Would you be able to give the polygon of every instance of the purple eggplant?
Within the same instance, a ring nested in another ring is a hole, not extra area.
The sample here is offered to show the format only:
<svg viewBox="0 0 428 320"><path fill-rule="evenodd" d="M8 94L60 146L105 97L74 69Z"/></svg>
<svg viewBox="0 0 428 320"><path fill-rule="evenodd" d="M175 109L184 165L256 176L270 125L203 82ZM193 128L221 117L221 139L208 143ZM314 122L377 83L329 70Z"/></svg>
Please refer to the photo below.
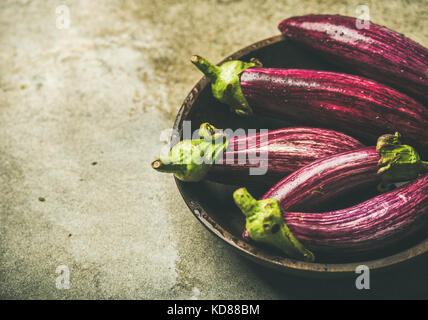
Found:
<svg viewBox="0 0 428 320"><path fill-rule="evenodd" d="M381 182L382 187L387 183L417 179L419 175L428 172L428 163L420 160L419 156L412 147L400 144L399 135L385 135L379 138L377 147L366 148L337 155L317 161L300 169L280 182L270 190L258 201L253 198L244 187L234 192L235 202L247 217L246 230L243 235L254 240L270 244L278 248L291 257L301 258L311 261L314 257L312 251L333 254L339 253L349 255L364 253L391 245L416 228L422 220L411 215L421 215L428 210L428 176L403 188L386 193L350 208L324 213L307 213L302 211L325 202L361 187Z"/></svg>
<svg viewBox="0 0 428 320"><path fill-rule="evenodd" d="M343 152L362 148L363 144L351 137L333 130L303 127L290 127L281 129L230 138L227 150L222 154L222 158L214 163L207 175L207 179L228 184L258 184L263 183L270 186L300 168L320 159ZM259 170L260 175L251 174L250 168ZM239 162L240 158L245 159L243 163Z"/></svg>
<svg viewBox="0 0 428 320"><path fill-rule="evenodd" d="M394 132L398 130L402 133L405 141L413 146L422 154L428 153L428 109L406 95L379 83L365 78L344 74L322 71L290 69L277 69L257 67L257 62L230 61L218 66L213 65L201 57L194 56L191 61L212 80L212 91L214 96L222 102L229 104L236 113L244 115L251 115L253 110L261 114L301 124L338 130L374 144L377 138L385 132Z"/></svg>
<svg viewBox="0 0 428 320"><path fill-rule="evenodd" d="M208 123L203 123L199 130L200 140L184 140L174 146L170 152L169 157L157 160L152 163L152 167L158 171L174 173L176 177L183 181L199 181L203 179L234 185L262 184L271 186L287 175L312 162L336 154L361 148L365 146L355 139L344 134L332 130L302 127L293 127L239 136L226 137L224 133L216 129ZM199 157L203 154L203 162Z"/></svg>
<svg viewBox="0 0 428 320"><path fill-rule="evenodd" d="M292 174L286 177L268 191L261 199L266 199L273 198L278 200L283 210L291 211L306 211L312 208L321 206L333 199L337 199L342 195L346 194L353 190L370 187L381 182L381 178L377 173L379 169L378 164L381 158L375 147L368 147L331 156L314 162L298 170Z"/></svg>
<svg viewBox="0 0 428 320"><path fill-rule="evenodd" d="M394 245L405 236L422 227L428 220L428 174L408 185L388 193L380 195L353 207L326 213L302 213L288 212L284 217L286 223L295 237L311 250L318 252L326 252L331 253L335 252L358 253L365 253Z"/></svg>
<svg viewBox="0 0 428 320"><path fill-rule="evenodd" d="M360 21L355 18L337 15L307 15L285 19L279 25L280 31L288 38L301 43L313 49L316 53L320 53L334 63L342 66L351 71L385 83L406 93L423 103L428 105L428 49L406 37L387 28L365 20L366 25L362 25Z"/></svg>

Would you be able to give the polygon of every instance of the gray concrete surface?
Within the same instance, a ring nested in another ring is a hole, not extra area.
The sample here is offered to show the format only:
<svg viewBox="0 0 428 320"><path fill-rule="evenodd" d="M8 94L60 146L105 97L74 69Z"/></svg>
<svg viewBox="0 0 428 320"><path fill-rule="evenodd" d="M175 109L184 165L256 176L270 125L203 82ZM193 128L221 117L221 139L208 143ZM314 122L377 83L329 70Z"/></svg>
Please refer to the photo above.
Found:
<svg viewBox="0 0 428 320"><path fill-rule="evenodd" d="M327 296L320 288L306 291L292 278L279 285L265 277L266 271L249 263L204 229L187 209L176 188L172 176L153 173L149 163L161 152L160 132L171 127L179 106L192 86L202 76L188 61L195 52L216 61L246 45L278 33L276 25L284 17L309 13L340 13L355 16L356 4L368 4L373 21L391 27L428 47L427 1L302 1L298 0L280 1L143 1L32 0L4 1L0 2L0 299L93 299L97 298L132 299L279 299L295 297ZM70 289L56 289L56 267L65 264L70 270ZM67 4L70 14L69 29L57 29L57 6ZM342 290L330 285L329 289L341 296Z"/></svg>

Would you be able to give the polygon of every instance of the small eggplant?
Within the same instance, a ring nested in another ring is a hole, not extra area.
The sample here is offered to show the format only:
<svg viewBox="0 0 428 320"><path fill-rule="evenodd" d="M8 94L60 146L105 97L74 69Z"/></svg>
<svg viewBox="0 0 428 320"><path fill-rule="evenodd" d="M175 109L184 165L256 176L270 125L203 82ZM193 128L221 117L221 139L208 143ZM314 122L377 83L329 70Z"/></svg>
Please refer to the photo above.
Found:
<svg viewBox="0 0 428 320"><path fill-rule="evenodd" d="M343 152L362 148L364 145L355 139L344 134L332 130L302 127L293 127L239 136L228 137L208 123L203 123L199 130L200 140L183 140L171 149L169 157L157 160L152 163L152 167L158 171L173 173L179 180L196 182L205 178L209 180L232 185L273 185L284 177L298 169L316 160Z"/></svg>

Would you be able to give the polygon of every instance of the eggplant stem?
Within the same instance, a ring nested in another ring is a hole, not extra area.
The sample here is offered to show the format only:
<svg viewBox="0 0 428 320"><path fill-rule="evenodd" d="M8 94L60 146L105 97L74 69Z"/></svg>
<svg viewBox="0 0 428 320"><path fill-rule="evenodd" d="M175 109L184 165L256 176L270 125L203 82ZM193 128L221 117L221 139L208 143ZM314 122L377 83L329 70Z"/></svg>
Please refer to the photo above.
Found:
<svg viewBox="0 0 428 320"><path fill-rule="evenodd" d="M226 135L224 134L222 130L219 130L208 122L201 124L199 130L198 135L206 141L215 141L221 139L227 139Z"/></svg>
<svg viewBox="0 0 428 320"><path fill-rule="evenodd" d="M162 162L160 159L158 159L154 161L153 160L152 165L151 163L153 169L157 170L157 169L161 168L163 163Z"/></svg>
<svg viewBox="0 0 428 320"><path fill-rule="evenodd" d="M258 205L258 201L254 198L252 196L247 190L246 188L240 188L234 192L233 197L236 204L244 214L246 217L250 217L255 214L255 209Z"/></svg>
<svg viewBox="0 0 428 320"><path fill-rule="evenodd" d="M185 168L186 164L175 163L159 159L157 159L151 163L152 167L152 168L160 172L171 173L176 173Z"/></svg>
<svg viewBox="0 0 428 320"><path fill-rule="evenodd" d="M278 200L274 199L266 199L257 201L245 188L240 188L234 192L233 197L236 204L241 210L246 217L246 228L248 235L252 240L271 245L279 249L289 257L298 258L311 262L315 260L314 254L303 246L293 235L285 223Z"/></svg>
<svg viewBox="0 0 428 320"><path fill-rule="evenodd" d="M168 157L157 159L152 162L152 168L160 172L172 173L180 180L188 182L196 182L201 181L205 177L211 166L215 161L227 148L229 142L226 135L220 130L216 131L216 128L207 123L205 123L200 126L199 132L201 139L192 140L188 139L181 141L170 150Z"/></svg>
<svg viewBox="0 0 428 320"><path fill-rule="evenodd" d="M210 139L215 133L217 129L212 125L209 123L208 122L201 124L201 125L198 133L201 138Z"/></svg>
<svg viewBox="0 0 428 320"><path fill-rule="evenodd" d="M421 161L420 156L412 146L400 144L401 134L397 132L394 134L387 134L379 137L376 148L380 156L380 159L378 163L378 173L381 177L382 182L378 187L379 191L384 192L389 191L391 187L394 183L416 179L421 173L428 172L428 162Z"/></svg>
<svg viewBox="0 0 428 320"><path fill-rule="evenodd" d="M257 60L253 58L250 62L246 62L238 60L234 60L225 62L219 66L214 65L204 58L196 55L191 57L191 62L211 80L211 87L213 96L221 102L230 106L231 110L237 114L243 116L250 116L253 114L253 110L249 105L242 91L240 81L240 76L246 69L261 66L261 63Z"/></svg>
<svg viewBox="0 0 428 320"><path fill-rule="evenodd" d="M206 59L197 55L193 55L191 58L191 62L205 75L213 81L215 81L218 77L221 71L219 67L213 64Z"/></svg>

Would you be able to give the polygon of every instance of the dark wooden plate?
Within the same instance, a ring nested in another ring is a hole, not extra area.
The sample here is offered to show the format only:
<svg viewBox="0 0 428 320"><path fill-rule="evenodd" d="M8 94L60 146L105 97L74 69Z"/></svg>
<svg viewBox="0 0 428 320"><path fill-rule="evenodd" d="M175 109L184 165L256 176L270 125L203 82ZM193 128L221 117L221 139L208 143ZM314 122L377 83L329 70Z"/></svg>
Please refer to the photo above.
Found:
<svg viewBox="0 0 428 320"><path fill-rule="evenodd" d="M234 204L232 198L232 193L237 187L218 184L206 181L198 183L185 183L176 179L177 186L186 203L196 218L212 232L234 248L241 254L261 264L284 272L311 277L337 277L355 274L356 267L360 265L366 265L372 270L386 270L399 265L403 266L428 251L428 241L425 230L401 243L393 248L356 259L339 257L318 257L318 263L308 263L287 258L274 251L259 245L247 243L241 240L241 235L244 225L244 217ZM290 125L284 122L258 117L242 118L232 114L227 106L223 105L212 97L209 81L204 77L195 86L185 100L178 114L174 124L174 129L181 135L184 121L191 121L192 131L198 129L200 124L204 122L209 122L219 128L270 129L280 128ZM276 36L256 43L241 50L228 57L224 61L235 59L248 60L253 57L258 58L265 67L313 69L335 71L343 71L328 63L314 53L280 36ZM369 197L370 193L366 192L357 194L352 198L337 203L338 207ZM251 192L258 196L266 190L252 188Z"/></svg>

